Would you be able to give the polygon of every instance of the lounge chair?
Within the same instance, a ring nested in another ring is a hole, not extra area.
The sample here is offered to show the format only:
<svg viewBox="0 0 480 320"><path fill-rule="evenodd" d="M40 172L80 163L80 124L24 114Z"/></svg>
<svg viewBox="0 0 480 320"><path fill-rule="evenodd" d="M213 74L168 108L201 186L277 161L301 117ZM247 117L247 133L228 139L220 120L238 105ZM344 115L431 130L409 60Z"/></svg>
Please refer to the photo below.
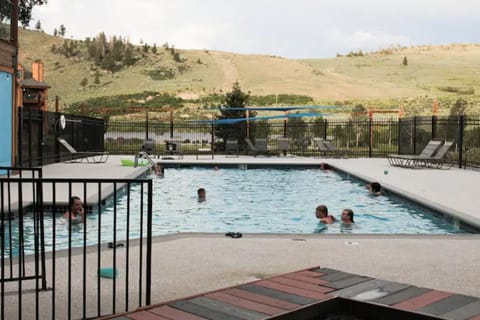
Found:
<svg viewBox="0 0 480 320"><path fill-rule="evenodd" d="M325 156L329 155L333 155L336 157L341 157L345 156L344 152L341 151L336 148L331 142L331 141L323 139L324 138L313 138L314 142L319 152L320 151Z"/></svg>
<svg viewBox="0 0 480 320"><path fill-rule="evenodd" d="M255 146L250 139L246 138L245 137L245 141L249 150L250 151L246 153L252 152L253 153L255 157L259 154L268 154L267 145L267 139L256 139L256 141Z"/></svg>
<svg viewBox="0 0 480 320"><path fill-rule="evenodd" d="M183 159L182 140L183 139L177 138L173 138L165 141L166 145L166 150L167 154L172 155L170 156L177 155Z"/></svg>
<svg viewBox="0 0 480 320"><path fill-rule="evenodd" d="M66 162L75 163L79 163L84 161L91 163L104 163L107 161L109 154L108 152L79 152L74 149L64 138L57 138L58 142L62 144L70 153L72 158Z"/></svg>
<svg viewBox="0 0 480 320"><path fill-rule="evenodd" d="M440 169L444 168L449 169L453 166L453 157L450 155L449 150L452 146L454 142L445 141L432 157L421 158L417 159L417 167L424 167Z"/></svg>
<svg viewBox="0 0 480 320"><path fill-rule="evenodd" d="M225 154L226 156L230 155L238 157L239 155L239 148L237 139L227 139L226 143L225 144Z"/></svg>
<svg viewBox="0 0 480 320"><path fill-rule="evenodd" d="M429 159L433 157L440 148L442 144L442 140L437 140L433 139L435 140L430 140L424 148L419 155L397 155L393 154L387 155L387 159L390 165L395 166L411 168L415 168L416 167L421 166L422 159Z"/></svg>

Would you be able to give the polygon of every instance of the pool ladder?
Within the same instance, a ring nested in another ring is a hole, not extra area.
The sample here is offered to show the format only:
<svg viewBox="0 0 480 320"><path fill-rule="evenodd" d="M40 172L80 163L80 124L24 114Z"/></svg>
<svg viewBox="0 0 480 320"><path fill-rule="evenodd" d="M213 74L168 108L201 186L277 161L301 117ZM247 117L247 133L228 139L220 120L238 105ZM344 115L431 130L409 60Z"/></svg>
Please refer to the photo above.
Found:
<svg viewBox="0 0 480 320"><path fill-rule="evenodd" d="M134 167L137 167L138 165L138 159L143 158L147 159L152 166L153 167L155 167L156 164L147 152L143 151L139 151L135 156L134 163Z"/></svg>

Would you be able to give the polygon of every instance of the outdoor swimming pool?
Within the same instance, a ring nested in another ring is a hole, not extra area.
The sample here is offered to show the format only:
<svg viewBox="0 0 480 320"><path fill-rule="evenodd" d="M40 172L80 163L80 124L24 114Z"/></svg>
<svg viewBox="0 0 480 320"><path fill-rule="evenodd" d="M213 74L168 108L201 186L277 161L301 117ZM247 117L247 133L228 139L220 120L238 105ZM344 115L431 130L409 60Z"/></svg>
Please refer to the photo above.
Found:
<svg viewBox="0 0 480 320"><path fill-rule="evenodd" d="M447 234L466 233L458 227L448 222L430 210L392 195L376 197L369 195L362 182L350 179L332 170L324 171L317 169L226 169L214 170L210 168L180 168L165 170L165 178L153 176L153 236L183 232L211 232L222 233L231 232L254 233L317 233L330 234L347 233L370 234ZM341 211L345 208L351 208L355 214L355 225L345 226L339 222L329 225L320 224L315 216L315 208L321 204L327 205L330 213L339 219ZM127 195L123 191L117 202L117 240L126 239ZM107 242L113 240L113 206L106 206L102 212L101 219L101 242ZM68 221L57 215L55 222L57 249L65 248L68 243ZM87 217L87 244L94 244L98 242L98 214L94 212ZM83 236L84 224L72 224L72 246L83 246ZM139 237L140 224L138 218L130 218L130 238ZM33 234L33 221L28 214L24 220L25 234ZM45 235L53 234L52 214L45 217ZM197 202L197 190L200 186L207 190L207 201ZM133 195L130 199L130 213L139 212L139 202ZM139 197L139 185L133 185L131 194ZM52 236L45 236L47 251L52 245Z"/></svg>

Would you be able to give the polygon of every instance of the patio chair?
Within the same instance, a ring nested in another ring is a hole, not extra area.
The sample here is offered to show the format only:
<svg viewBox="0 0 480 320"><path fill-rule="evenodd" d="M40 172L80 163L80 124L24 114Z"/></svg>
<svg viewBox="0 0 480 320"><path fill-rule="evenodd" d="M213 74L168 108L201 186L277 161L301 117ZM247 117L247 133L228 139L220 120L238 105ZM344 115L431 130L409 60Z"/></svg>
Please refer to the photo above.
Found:
<svg viewBox="0 0 480 320"><path fill-rule="evenodd" d="M72 158L65 162L75 163L79 163L85 161L89 163L104 163L108 160L109 152L94 152L96 151L90 152L91 151L85 152L80 152L76 151L74 147L69 144L65 139L58 137L57 141L65 147L69 152Z"/></svg>
<svg viewBox="0 0 480 320"><path fill-rule="evenodd" d="M177 138L171 138L173 139L166 140L165 143L166 143L166 147L165 149L167 153L168 154L172 156L175 155L176 155L180 156L178 157L183 159L182 140L183 139Z"/></svg>
<svg viewBox="0 0 480 320"><path fill-rule="evenodd" d="M225 144L225 153L226 157L230 155L234 157L236 156L237 158L239 155L239 147L237 139L227 139L226 143Z"/></svg>
<svg viewBox="0 0 480 320"><path fill-rule="evenodd" d="M317 149L319 151L326 157L328 155L332 155L335 157L344 157L345 153L337 149L331 142L331 141L323 139L324 138L313 138L314 142Z"/></svg>
<svg viewBox="0 0 480 320"><path fill-rule="evenodd" d="M420 157L416 158L417 166L415 167L423 167L440 169L444 168L449 169L453 166L453 157L450 155L449 150L452 146L454 142L445 141L433 156L424 158Z"/></svg>
<svg viewBox="0 0 480 320"><path fill-rule="evenodd" d="M247 153L248 155L251 151L253 153L255 157L259 154L268 154L267 145L267 139L256 139L255 144L255 146L250 139L246 138L245 137L245 141L249 150Z"/></svg>
<svg viewBox="0 0 480 320"><path fill-rule="evenodd" d="M387 155L387 159L390 165L395 166L411 168L416 168L414 167L420 166L422 159L429 159L435 155L437 151L441 148L442 141L437 139L431 139L428 143L424 148L419 155L399 155L393 154Z"/></svg>

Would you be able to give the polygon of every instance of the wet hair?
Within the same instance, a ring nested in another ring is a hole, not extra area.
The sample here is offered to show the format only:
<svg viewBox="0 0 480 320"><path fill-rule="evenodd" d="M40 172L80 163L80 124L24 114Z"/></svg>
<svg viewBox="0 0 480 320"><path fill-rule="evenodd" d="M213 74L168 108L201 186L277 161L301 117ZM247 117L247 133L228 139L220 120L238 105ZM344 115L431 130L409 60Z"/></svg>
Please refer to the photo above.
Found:
<svg viewBox="0 0 480 320"><path fill-rule="evenodd" d="M381 187L380 183L376 182L374 182L370 184L371 190L372 192L376 193L381 191Z"/></svg>
<svg viewBox="0 0 480 320"><path fill-rule="evenodd" d="M349 217L350 220L353 224L354 222L354 212L350 209L345 209L342 211L346 212Z"/></svg>
<svg viewBox="0 0 480 320"><path fill-rule="evenodd" d="M200 193L203 193L201 192L205 193L205 189L203 188L199 188L197 191L197 193L200 197Z"/></svg>
<svg viewBox="0 0 480 320"><path fill-rule="evenodd" d="M82 200L77 196L72 196L69 200L69 208L71 208L77 199L78 200Z"/></svg>
<svg viewBox="0 0 480 320"><path fill-rule="evenodd" d="M321 212L326 214L324 215L327 216L328 216L328 208L324 205L320 205L316 207L316 210Z"/></svg>
<svg viewBox="0 0 480 320"><path fill-rule="evenodd" d="M320 169L325 170L331 169L330 165L327 163L322 163L324 162L320 163Z"/></svg>

